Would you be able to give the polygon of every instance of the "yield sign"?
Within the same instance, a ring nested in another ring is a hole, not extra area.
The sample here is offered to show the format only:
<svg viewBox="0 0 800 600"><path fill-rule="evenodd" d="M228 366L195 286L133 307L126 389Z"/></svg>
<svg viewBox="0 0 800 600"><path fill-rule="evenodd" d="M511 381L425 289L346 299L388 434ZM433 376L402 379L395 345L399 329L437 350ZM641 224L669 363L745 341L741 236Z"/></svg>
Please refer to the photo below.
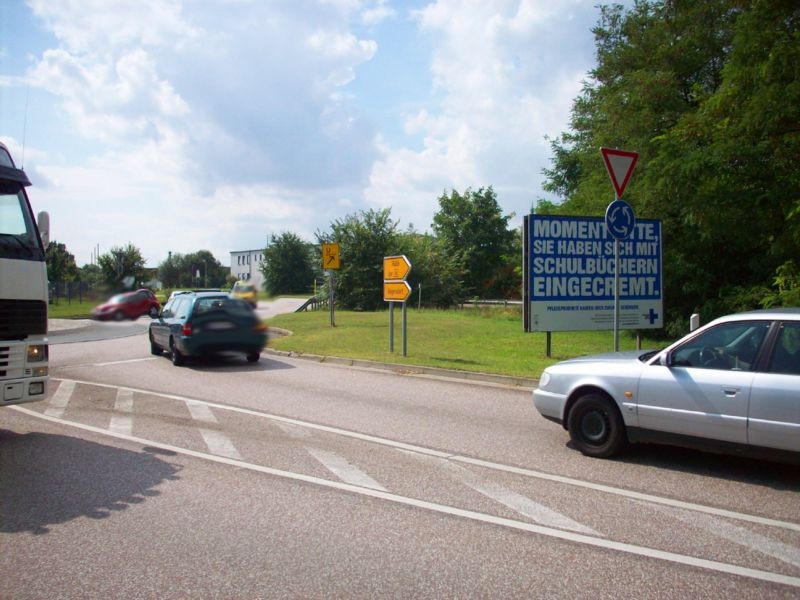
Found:
<svg viewBox="0 0 800 600"><path fill-rule="evenodd" d="M606 148L600 148L605 164L618 198L621 198L626 187L638 158L638 153Z"/></svg>

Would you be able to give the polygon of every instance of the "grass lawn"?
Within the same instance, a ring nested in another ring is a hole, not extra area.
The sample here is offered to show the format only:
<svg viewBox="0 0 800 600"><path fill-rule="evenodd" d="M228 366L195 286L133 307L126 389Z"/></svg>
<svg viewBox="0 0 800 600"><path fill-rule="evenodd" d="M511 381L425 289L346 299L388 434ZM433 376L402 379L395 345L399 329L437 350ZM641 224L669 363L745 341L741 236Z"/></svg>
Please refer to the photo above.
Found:
<svg viewBox="0 0 800 600"><path fill-rule="evenodd" d="M270 341L271 347L286 351L464 370L525 377L539 377L543 369L550 364L567 358L613 350L613 331L581 332L556 332L552 334L552 358L546 357L546 333L523 333L521 310L481 307L458 310L408 309L408 356L402 358L401 309L395 309L395 353L389 353L389 310L378 312L356 312L337 310L335 314L336 327L331 327L329 312L324 310L275 316L269 320L269 325L290 330L294 335ZM623 331L620 335L620 350L636 349L636 339L631 333ZM642 348L656 348L665 346L666 342L643 339Z"/></svg>
<svg viewBox="0 0 800 600"><path fill-rule="evenodd" d="M81 318L91 318L91 309L103 301L97 300L88 300L84 297L83 302L79 302L77 298L69 301L63 297L53 301L48 307L48 318L60 318L64 319Z"/></svg>

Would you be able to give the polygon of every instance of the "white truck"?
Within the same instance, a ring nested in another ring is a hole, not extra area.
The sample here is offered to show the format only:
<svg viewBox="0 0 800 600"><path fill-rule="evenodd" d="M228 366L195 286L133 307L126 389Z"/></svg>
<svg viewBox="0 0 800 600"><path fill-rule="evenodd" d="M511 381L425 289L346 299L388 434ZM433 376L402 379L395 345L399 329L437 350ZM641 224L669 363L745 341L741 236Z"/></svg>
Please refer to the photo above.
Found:
<svg viewBox="0 0 800 600"><path fill-rule="evenodd" d="M25 189L31 183L24 171L16 167L7 147L0 142L0 406L43 400L46 395L49 356L47 338L48 287L45 257L45 250L49 237L49 216L40 212L38 228Z"/></svg>

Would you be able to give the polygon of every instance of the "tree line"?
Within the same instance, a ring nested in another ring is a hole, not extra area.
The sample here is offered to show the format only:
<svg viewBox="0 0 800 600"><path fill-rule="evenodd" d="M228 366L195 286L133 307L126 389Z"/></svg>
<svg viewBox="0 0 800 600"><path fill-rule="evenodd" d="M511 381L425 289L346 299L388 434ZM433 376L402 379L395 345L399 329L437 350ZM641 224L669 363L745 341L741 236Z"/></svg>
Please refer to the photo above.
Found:
<svg viewBox="0 0 800 600"><path fill-rule="evenodd" d="M309 282L322 280L321 243L338 243L340 248L341 268L334 273L336 303L350 310L375 310L385 305L382 290L384 256L406 255L413 266L407 280L414 291L416 300L426 307L450 307L469 298L519 298L521 291L521 239L519 230L509 228L510 215L504 216L492 187L475 190L468 189L461 193L453 190L438 197L439 207L432 224L433 234L420 233L411 228L400 230L398 221L392 218L391 209L364 210L333 221L328 231L316 231L316 243L305 243L291 231L271 236L261 268L267 291L272 294L309 292Z"/></svg>
<svg viewBox="0 0 800 600"><path fill-rule="evenodd" d="M638 151L640 158L625 198L639 217L663 220L666 331L669 336L685 332L687 315L699 311L704 321L724 313L777 305L800 305L800 35L800 4L793 0L707 0L691 2L665 1L638 1L628 12L618 5L602 7L595 35L597 63L573 104L569 130L551 141L553 167L546 170L546 189L560 197L559 203L540 201L536 212L569 215L601 215L613 196L598 148L605 146Z"/></svg>
<svg viewBox="0 0 800 600"><path fill-rule="evenodd" d="M434 216L431 234L417 232L412 228L400 230L398 221L392 218L390 209L361 211L333 221L328 231L317 231L315 243L306 242L292 231L270 236L263 253L262 271L265 289L270 295L312 293L318 284L322 294L327 293L320 249L323 242L335 242L340 245L342 264L336 276L336 302L345 309L372 310L382 307L383 256L406 254L413 265L408 281L424 306L448 307L473 297L492 298L519 298L521 290L521 239L519 230L508 228L511 215L503 216L493 188L489 187L460 193L454 190L439 197L439 210ZM99 257L97 264L77 268L74 257L63 244L52 241L47 250L48 276L51 282L82 280L110 289L130 289L144 285L151 279L145 266L141 251L132 244L116 247ZM228 287L234 282L229 268L220 264L208 250L187 254L172 253L158 267L158 279L165 288Z"/></svg>

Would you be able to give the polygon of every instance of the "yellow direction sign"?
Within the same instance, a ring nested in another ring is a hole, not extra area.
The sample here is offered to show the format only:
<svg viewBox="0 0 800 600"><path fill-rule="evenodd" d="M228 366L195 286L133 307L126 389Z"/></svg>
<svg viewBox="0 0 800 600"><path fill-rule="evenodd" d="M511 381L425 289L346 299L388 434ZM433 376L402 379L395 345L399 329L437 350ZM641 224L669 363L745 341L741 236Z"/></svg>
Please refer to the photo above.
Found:
<svg viewBox="0 0 800 600"><path fill-rule="evenodd" d="M323 255L322 259L323 265L323 269L329 269L336 270L340 269L340 249L338 243L322 243Z"/></svg>
<svg viewBox="0 0 800 600"><path fill-rule="evenodd" d="M410 296L412 289L410 285L405 281L395 281L391 282L384 282L383 289L384 301L393 302L405 302Z"/></svg>
<svg viewBox="0 0 800 600"><path fill-rule="evenodd" d="M403 255L396 256L384 257L383 264L383 276L384 280L405 280L411 269L411 264L407 257Z"/></svg>

